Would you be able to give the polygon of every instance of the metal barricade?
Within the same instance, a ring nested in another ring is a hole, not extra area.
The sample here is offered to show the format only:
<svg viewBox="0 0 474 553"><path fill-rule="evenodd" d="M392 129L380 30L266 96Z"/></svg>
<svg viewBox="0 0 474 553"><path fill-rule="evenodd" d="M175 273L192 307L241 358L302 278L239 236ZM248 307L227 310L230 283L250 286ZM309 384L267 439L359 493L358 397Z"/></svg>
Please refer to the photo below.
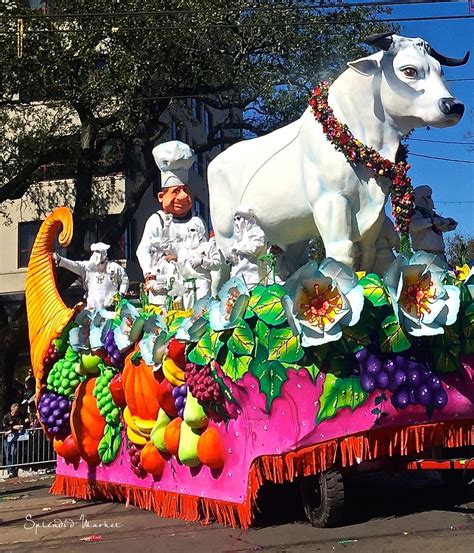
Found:
<svg viewBox="0 0 474 553"><path fill-rule="evenodd" d="M29 470L34 470L54 468L56 461L56 454L53 448L52 442L48 440L42 428L40 427L26 430L20 433L17 432L9 435L5 432L0 432L0 471L8 471L8 473L18 473L18 469Z"/></svg>

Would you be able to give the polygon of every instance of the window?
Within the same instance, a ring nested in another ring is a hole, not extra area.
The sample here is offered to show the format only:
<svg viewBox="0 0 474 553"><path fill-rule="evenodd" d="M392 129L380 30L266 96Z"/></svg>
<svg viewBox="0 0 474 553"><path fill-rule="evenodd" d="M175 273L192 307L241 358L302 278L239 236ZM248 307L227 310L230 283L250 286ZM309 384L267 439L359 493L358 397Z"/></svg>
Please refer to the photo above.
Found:
<svg viewBox="0 0 474 553"><path fill-rule="evenodd" d="M204 220L206 220L205 206L204 204L199 198L195 197L194 202L194 210L195 214L199 216Z"/></svg>
<svg viewBox="0 0 474 553"><path fill-rule="evenodd" d="M133 260L135 255L136 229L135 221L132 221L126 228L124 233L117 243L112 245L108 252L108 256L110 260L120 259ZM103 220L91 220L88 226L85 237L84 243L86 251L90 251L90 247L92 243L95 243L103 240L101 231L109 226L114 224L114 216L112 215Z"/></svg>
<svg viewBox="0 0 474 553"><path fill-rule="evenodd" d="M192 115L197 121L201 123L202 121L202 108L201 103L198 99L192 98L191 101L191 107Z"/></svg>
<svg viewBox="0 0 474 553"><path fill-rule="evenodd" d="M172 121L171 124L171 139L174 140L178 140L178 132L177 125L175 121Z"/></svg>
<svg viewBox="0 0 474 553"><path fill-rule="evenodd" d="M28 266L32 248L38 232L43 221L33 221L29 222L19 223L18 230L18 268L24 268ZM66 250L60 246L56 238L54 246L54 251L64 256Z"/></svg>
<svg viewBox="0 0 474 553"><path fill-rule="evenodd" d="M204 109L204 128L206 135L209 135L212 129L213 125L213 116L209 109L205 108Z"/></svg>
<svg viewBox="0 0 474 553"><path fill-rule="evenodd" d="M204 176L204 157L202 153L197 153L195 160L196 158L196 160L193 164L193 169L196 173L202 177Z"/></svg>
<svg viewBox="0 0 474 553"><path fill-rule="evenodd" d="M223 139L224 135L224 134L222 130L223 129L219 129L216 134L216 137L219 139ZM225 144L224 143L220 143L218 146L221 152L223 152L225 148Z"/></svg>

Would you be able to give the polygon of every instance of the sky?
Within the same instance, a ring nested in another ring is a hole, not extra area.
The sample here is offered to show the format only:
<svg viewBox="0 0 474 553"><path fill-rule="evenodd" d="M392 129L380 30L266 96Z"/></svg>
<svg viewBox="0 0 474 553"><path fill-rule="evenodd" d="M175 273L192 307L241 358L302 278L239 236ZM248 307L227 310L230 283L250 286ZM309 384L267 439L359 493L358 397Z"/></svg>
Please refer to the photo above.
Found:
<svg viewBox="0 0 474 553"><path fill-rule="evenodd" d="M466 236L474 236L474 1L471 1L473 14L469 14L469 0L440 3L427 3L396 6L394 1L392 14L386 17L413 18L441 16L470 15L470 19L399 22L401 29L400 34L409 37L420 37L426 40L438 51L447 56L461 58L467 50L471 50L471 58L466 65L458 67L444 67L445 79L472 79L464 81L446 82L453 96L465 103L465 113L460 123L453 127L442 129L432 129L421 128L414 131L410 138L425 140L459 142L464 144L448 144L408 140L410 152L424 155L470 161L471 163L451 162L409 155L409 161L412 166L409 173L415 186L428 183L433 189L433 198L437 212L444 216L451 217L460 222L456 231Z"/></svg>

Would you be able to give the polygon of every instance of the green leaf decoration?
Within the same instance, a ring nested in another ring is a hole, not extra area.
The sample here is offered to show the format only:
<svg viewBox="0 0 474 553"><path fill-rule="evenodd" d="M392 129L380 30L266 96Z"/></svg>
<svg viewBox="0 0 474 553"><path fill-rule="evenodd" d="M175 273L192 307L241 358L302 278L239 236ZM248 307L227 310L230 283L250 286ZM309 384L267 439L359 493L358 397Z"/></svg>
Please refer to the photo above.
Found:
<svg viewBox="0 0 474 553"><path fill-rule="evenodd" d="M221 347L225 344L219 339L222 332L209 330L199 340L188 356L189 361L201 365L207 365L211 359L216 359Z"/></svg>
<svg viewBox="0 0 474 553"><path fill-rule="evenodd" d="M284 383L287 379L287 370L280 362L276 361L267 362L256 364L253 359L250 365L251 373L259 380L260 386L260 391L265 394L267 400L266 405L267 412L270 412L271 407L273 400L281 395L281 390Z"/></svg>
<svg viewBox="0 0 474 553"><path fill-rule="evenodd" d="M461 346L454 346L450 349L434 349L434 369L439 372L444 373L449 373L458 371L461 368L460 361Z"/></svg>
<svg viewBox="0 0 474 553"><path fill-rule="evenodd" d="M389 303L388 295L387 294L382 281L378 275L372 273L363 277L358 283L360 285L364 288L363 293L365 297L376 307L380 307L384 305L388 305Z"/></svg>
<svg viewBox="0 0 474 553"><path fill-rule="evenodd" d="M367 332L365 322L361 320L355 326L347 327L343 330L342 336L338 343L342 352L351 354L355 353L370 343L370 338Z"/></svg>
<svg viewBox="0 0 474 553"><path fill-rule="evenodd" d="M246 372L248 372L250 363L253 358L247 355L243 356L239 356L235 355L230 351L228 351L227 356L225 362L221 367L224 373L234 382L243 377Z"/></svg>
<svg viewBox="0 0 474 553"><path fill-rule="evenodd" d="M121 425L113 426L106 424L103 437L99 443L98 448L99 457L104 464L110 464L116 457L120 448L121 442Z"/></svg>
<svg viewBox="0 0 474 553"><path fill-rule="evenodd" d="M290 328L271 328L268 339L269 361L278 361L288 363L293 363L298 361L303 357L304 353L303 349L302 349L299 336L294 336Z"/></svg>
<svg viewBox="0 0 474 553"><path fill-rule="evenodd" d="M248 308L250 310L260 319L273 326L277 326L286 320L286 318L280 300L286 293L285 289L281 286L277 284L272 285L267 287L262 285L258 285L252 290ZM245 316L248 318L248 311Z"/></svg>
<svg viewBox="0 0 474 553"><path fill-rule="evenodd" d="M474 302L469 305L462 317L460 327L461 327L462 341L462 349L464 354L470 354L474 353Z"/></svg>
<svg viewBox="0 0 474 553"><path fill-rule="evenodd" d="M325 420L333 418L338 412L341 409L349 407L353 411L358 407L363 404L367 397L367 393L361 388L359 377L339 378L334 375L328 373L326 376L322 393L319 399L320 405L316 420L317 425Z"/></svg>
<svg viewBox="0 0 474 553"><path fill-rule="evenodd" d="M259 344L268 349L268 341L270 330L270 329L263 321L259 320L258 320L255 327L255 334L258 340Z"/></svg>
<svg viewBox="0 0 474 553"><path fill-rule="evenodd" d="M396 353L404 351L410 348L411 344L408 338L399 324L396 316L393 314L386 317L382 323L379 336L380 348L382 352L394 352Z"/></svg>
<svg viewBox="0 0 474 553"><path fill-rule="evenodd" d="M186 318L181 316L173 319L168 328L168 333L169 337L171 337L175 334L182 323L185 319Z"/></svg>
<svg viewBox="0 0 474 553"><path fill-rule="evenodd" d="M255 342L253 333L250 327L247 323L242 320L239 322L239 326L234 329L232 335L227 342L227 346L229 350L235 354L246 355L251 354L254 348Z"/></svg>

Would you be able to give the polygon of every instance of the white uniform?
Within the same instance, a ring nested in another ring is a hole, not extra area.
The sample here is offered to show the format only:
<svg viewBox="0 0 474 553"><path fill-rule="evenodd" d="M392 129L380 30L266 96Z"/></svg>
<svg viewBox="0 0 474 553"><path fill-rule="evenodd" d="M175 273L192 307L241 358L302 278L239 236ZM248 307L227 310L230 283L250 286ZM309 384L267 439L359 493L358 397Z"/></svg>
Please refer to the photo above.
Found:
<svg viewBox="0 0 474 553"><path fill-rule="evenodd" d="M124 294L128 291L129 283L128 277L124 269L118 263L111 261L107 261L104 270L91 269L90 261L73 261L57 255L58 265L78 275L81 279L82 285L86 293L87 309L92 310L107 307L113 304L113 299L117 292Z"/></svg>
<svg viewBox="0 0 474 553"><path fill-rule="evenodd" d="M389 218L385 217L381 230L375 244L376 251L374 264L372 268L371 272L378 274L379 276L383 276L388 267L395 259L394 249L398 250L400 246L400 239L395 229L393 224Z"/></svg>
<svg viewBox="0 0 474 553"><path fill-rule="evenodd" d="M240 220L234 222L234 242L231 249L231 277L238 277L244 280L247 285L254 286L266 279L267 273L266 267L258 258L266 254L266 239L263 231L253 217L251 209L246 206L240 206L236 211L235 216L241 215Z"/></svg>

